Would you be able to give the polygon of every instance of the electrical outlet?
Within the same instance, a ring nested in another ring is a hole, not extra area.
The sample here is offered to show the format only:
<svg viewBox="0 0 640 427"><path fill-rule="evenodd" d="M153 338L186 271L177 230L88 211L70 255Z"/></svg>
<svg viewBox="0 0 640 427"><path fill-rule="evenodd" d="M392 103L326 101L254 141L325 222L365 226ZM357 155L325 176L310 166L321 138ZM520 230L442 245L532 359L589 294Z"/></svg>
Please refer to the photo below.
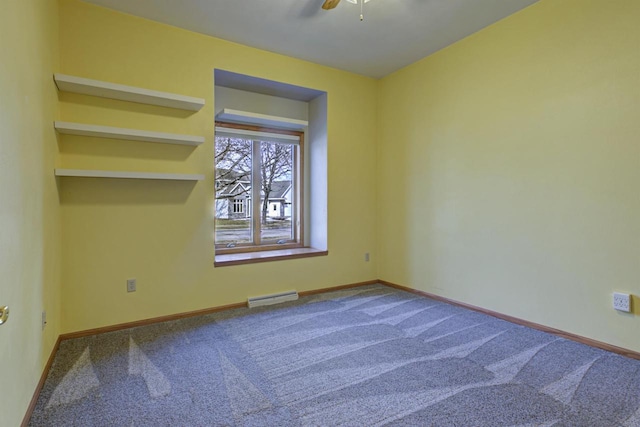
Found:
<svg viewBox="0 0 640 427"><path fill-rule="evenodd" d="M136 290L136 279L134 278L132 279L127 279L127 292L135 292Z"/></svg>
<svg viewBox="0 0 640 427"><path fill-rule="evenodd" d="M42 311L41 316L41 324L42 330L44 330L46 326L47 322L46 311Z"/></svg>
<svg viewBox="0 0 640 427"><path fill-rule="evenodd" d="M626 312L630 312L631 310L630 304L631 302L630 294L621 293L613 292L613 308L620 311Z"/></svg>
<svg viewBox="0 0 640 427"><path fill-rule="evenodd" d="M370 260L370 255L368 252L364 254L364 260L365 262L369 262Z"/></svg>

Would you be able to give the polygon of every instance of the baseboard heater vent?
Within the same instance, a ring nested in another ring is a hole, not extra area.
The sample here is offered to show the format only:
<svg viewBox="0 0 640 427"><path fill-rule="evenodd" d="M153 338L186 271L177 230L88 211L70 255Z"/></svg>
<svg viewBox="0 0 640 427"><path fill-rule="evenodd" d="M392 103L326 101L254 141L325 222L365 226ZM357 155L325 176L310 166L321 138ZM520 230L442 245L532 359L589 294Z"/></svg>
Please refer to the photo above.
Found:
<svg viewBox="0 0 640 427"><path fill-rule="evenodd" d="M248 307L252 308L260 306L271 305L280 303L288 301L293 301L298 299L298 295L297 291L289 291L286 292L255 297L248 298Z"/></svg>

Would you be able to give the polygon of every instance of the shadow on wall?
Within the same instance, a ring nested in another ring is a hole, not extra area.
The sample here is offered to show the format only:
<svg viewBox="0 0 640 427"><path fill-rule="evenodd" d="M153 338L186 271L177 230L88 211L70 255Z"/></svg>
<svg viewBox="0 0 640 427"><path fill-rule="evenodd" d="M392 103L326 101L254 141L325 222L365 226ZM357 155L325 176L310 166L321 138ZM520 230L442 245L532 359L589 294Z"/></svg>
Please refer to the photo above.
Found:
<svg viewBox="0 0 640 427"><path fill-rule="evenodd" d="M143 180L123 179L82 178L74 177L72 178L57 178L57 182L61 204L72 205L172 205L178 205L185 204L197 183L193 181Z"/></svg>
<svg viewBox="0 0 640 427"><path fill-rule="evenodd" d="M88 95L63 92L58 92L58 100L63 103L76 104L97 109L111 111L111 110L127 112L140 113L152 116L161 116L185 119L195 114L199 111L192 111L152 105L100 97Z"/></svg>
<svg viewBox="0 0 640 427"><path fill-rule="evenodd" d="M126 140L72 135L63 135L57 134L58 142L59 152L70 157L75 156L84 156L97 158L127 159L138 160L144 159L155 160L161 160L179 162L186 160L194 152L197 147L168 144L163 144L151 142ZM131 169L135 169L134 165Z"/></svg>

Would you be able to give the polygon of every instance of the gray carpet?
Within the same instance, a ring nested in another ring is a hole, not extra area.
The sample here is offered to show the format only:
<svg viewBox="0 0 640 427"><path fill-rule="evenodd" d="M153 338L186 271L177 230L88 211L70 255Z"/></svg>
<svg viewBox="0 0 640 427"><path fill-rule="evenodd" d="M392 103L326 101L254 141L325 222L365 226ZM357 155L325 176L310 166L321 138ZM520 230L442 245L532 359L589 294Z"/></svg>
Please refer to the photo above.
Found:
<svg viewBox="0 0 640 427"><path fill-rule="evenodd" d="M467 310L382 286L376 285L312 296L295 302L264 308L235 310L62 342L31 419L31 426L294 426L301 425L500 426L640 426L640 362Z"/></svg>

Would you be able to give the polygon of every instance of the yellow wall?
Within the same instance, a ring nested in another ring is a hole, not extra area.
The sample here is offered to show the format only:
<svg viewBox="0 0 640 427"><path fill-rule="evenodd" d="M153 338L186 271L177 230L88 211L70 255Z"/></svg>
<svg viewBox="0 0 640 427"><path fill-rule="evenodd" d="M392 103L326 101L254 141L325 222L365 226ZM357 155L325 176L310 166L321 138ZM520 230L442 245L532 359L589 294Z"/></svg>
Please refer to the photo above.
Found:
<svg viewBox="0 0 640 427"><path fill-rule="evenodd" d="M57 3L47 0L3 0L0 16L0 305L10 305L9 321L0 327L0 425L13 426L20 424L46 361L60 332L60 282L59 278L60 248L60 218L58 196L53 170L57 151L55 135L52 126L57 110L57 98L52 76L58 65L57 19L58 13ZM48 315L48 325L43 332L41 328L41 313L44 309Z"/></svg>
<svg viewBox="0 0 640 427"><path fill-rule="evenodd" d="M177 29L72 0L10 0L0 15L0 263L0 304L11 305L11 320L0 328L0 365L3 383L12 387L0 400L3 425L18 425L58 334L241 301L250 296L291 289L306 290L380 278L640 351L638 308L628 316L610 308L611 291L620 290L640 295L640 143L640 55L640 1L544 0L440 52L378 81ZM212 244L214 67L329 92L329 256L214 269ZM57 94L50 73L59 72L201 97L208 103L200 112L193 113L70 94ZM56 136L51 126L59 107L62 120L182 133L206 135L206 143L195 149L135 142ZM206 173L206 179L198 184L52 178L55 163L62 167ZM136 276L139 291L127 295L124 280ZM40 327L40 311L48 312L49 325L43 332ZM364 263L363 252L372 252L372 262Z"/></svg>
<svg viewBox="0 0 640 427"><path fill-rule="evenodd" d="M375 279L375 203L376 85L375 80L167 26L73 0L60 1L61 73L206 98L206 105L200 112L192 113L71 94L61 94L61 120L207 136L204 144L197 148L69 136L61 137L61 167L204 173L207 179L196 184L149 181L145 182L65 178L61 182L63 245L63 331L68 332L243 301L248 297L292 289L301 291ZM329 92L328 120L329 238L329 256L222 268L213 268L212 212L213 192L214 67ZM138 279L138 291L126 293L126 278ZM372 262L364 263L364 253L372 251Z"/></svg>
<svg viewBox="0 0 640 427"><path fill-rule="evenodd" d="M544 0L456 44L387 77L379 83L378 209L379 278L427 291L628 348L640 351L640 309L633 314L620 314L611 309L611 293L616 289L640 295L640 36L640 3L636 0ZM404 207L390 214L390 206Z"/></svg>

